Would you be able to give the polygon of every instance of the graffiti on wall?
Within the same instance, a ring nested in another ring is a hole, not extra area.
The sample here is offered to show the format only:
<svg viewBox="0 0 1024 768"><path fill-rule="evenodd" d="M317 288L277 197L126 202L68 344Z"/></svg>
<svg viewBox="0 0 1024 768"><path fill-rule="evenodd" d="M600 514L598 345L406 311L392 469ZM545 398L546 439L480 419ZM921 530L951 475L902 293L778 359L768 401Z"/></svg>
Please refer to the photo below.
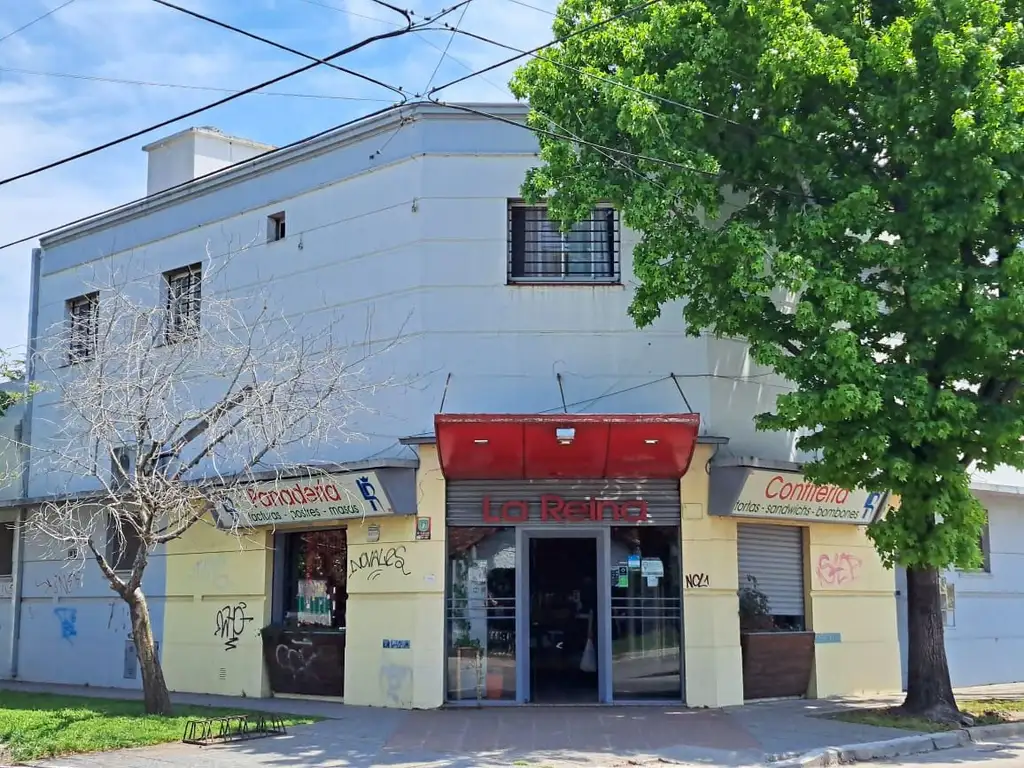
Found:
<svg viewBox="0 0 1024 768"><path fill-rule="evenodd" d="M841 586L853 583L857 580L863 563L859 557L847 552L840 552L831 554L823 554L818 558L816 570L819 586Z"/></svg>
<svg viewBox="0 0 1024 768"><path fill-rule="evenodd" d="M693 573L685 575L685 585L687 589L700 588L708 588L710 585L710 580L707 573Z"/></svg>
<svg viewBox="0 0 1024 768"><path fill-rule="evenodd" d="M77 636L77 608L60 607L53 610L54 616L58 619L60 628L61 638L72 644L73 638Z"/></svg>
<svg viewBox="0 0 1024 768"><path fill-rule="evenodd" d="M297 647L287 644L278 644L275 650L275 657L279 667L296 681L306 678L318 660L316 647L311 645Z"/></svg>
<svg viewBox="0 0 1024 768"><path fill-rule="evenodd" d="M216 613L214 636L224 640L225 650L235 650L248 622L252 622L255 619L247 614L247 606L245 602L239 602L233 605L225 605Z"/></svg>
<svg viewBox="0 0 1024 768"><path fill-rule="evenodd" d="M5 579L0 581L0 599L4 599L12 597L13 593L13 580Z"/></svg>
<svg viewBox="0 0 1024 768"><path fill-rule="evenodd" d="M367 581L373 581L380 577L385 571L391 569L406 577L412 574L406 568L406 562L404 556L406 552L406 547L401 545L396 547L382 547L364 552L350 561L350 578L363 573Z"/></svg>
<svg viewBox="0 0 1024 768"><path fill-rule="evenodd" d="M81 575L72 573L58 573L50 576L45 579L36 582L36 587L42 590L45 595L58 597L70 595L75 588L82 585Z"/></svg>

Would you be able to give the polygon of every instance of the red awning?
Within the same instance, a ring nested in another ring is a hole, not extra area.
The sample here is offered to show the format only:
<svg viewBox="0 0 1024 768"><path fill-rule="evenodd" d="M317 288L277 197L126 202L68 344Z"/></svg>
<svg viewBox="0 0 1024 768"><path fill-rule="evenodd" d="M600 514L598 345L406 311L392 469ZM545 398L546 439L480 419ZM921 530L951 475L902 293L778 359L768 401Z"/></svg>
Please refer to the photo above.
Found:
<svg viewBox="0 0 1024 768"><path fill-rule="evenodd" d="M446 479L520 479L679 478L687 472L696 443L699 425L699 414L640 415L572 414L517 415L513 414L437 414L435 418L435 431L442 471Z"/></svg>

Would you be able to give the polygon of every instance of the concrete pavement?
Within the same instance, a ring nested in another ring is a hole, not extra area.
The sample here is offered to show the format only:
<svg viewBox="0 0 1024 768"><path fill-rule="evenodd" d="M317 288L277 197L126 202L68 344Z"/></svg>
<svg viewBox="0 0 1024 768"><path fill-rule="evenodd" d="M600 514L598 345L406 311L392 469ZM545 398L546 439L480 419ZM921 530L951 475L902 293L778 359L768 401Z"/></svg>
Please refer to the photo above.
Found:
<svg viewBox="0 0 1024 768"><path fill-rule="evenodd" d="M541 767L643 765L669 762L740 767L762 765L768 757L854 743L871 742L906 736L912 732L839 722L820 715L852 707L881 706L896 702L895 697L765 702L715 710L675 707L522 707L412 711L361 708L326 702L284 699L242 699L194 695L175 695L175 702L242 709L313 714L330 719L314 725L294 728L285 736L229 745L202 747L173 744L121 752L60 758L40 763L49 768L171 768L175 766L223 766L227 768L254 766L353 768L402 768L421 765L439 768L486 768L512 765ZM126 692L24 684L6 684L10 688L74 695L124 697Z"/></svg>

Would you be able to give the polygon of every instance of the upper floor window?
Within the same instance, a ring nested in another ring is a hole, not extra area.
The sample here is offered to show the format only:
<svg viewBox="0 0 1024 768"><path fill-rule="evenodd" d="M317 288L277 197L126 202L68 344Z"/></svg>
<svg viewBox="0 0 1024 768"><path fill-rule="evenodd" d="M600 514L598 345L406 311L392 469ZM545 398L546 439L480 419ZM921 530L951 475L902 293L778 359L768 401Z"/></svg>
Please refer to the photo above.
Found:
<svg viewBox="0 0 1024 768"><path fill-rule="evenodd" d="M991 550L990 527L990 518L986 510L986 520L979 535L978 544L981 555L981 562L978 567L969 570L966 572L981 573L991 573Z"/></svg>
<svg viewBox="0 0 1024 768"><path fill-rule="evenodd" d="M511 283L527 282L614 283L619 281L619 229L617 212L611 206L599 206L592 211L589 217L572 225L568 232L562 232L560 222L549 218L547 207L543 205L533 206L511 200L508 209L508 230L509 253L508 278Z"/></svg>
<svg viewBox="0 0 1024 768"><path fill-rule="evenodd" d="M128 485L131 474L134 470L135 449L131 446L118 446L113 449L111 457L111 488L116 490L121 489Z"/></svg>
<svg viewBox="0 0 1024 768"><path fill-rule="evenodd" d="M201 264L195 264L184 268L164 273L167 296L167 314L165 328L165 343L173 343L198 336L200 325L201 287Z"/></svg>
<svg viewBox="0 0 1024 768"><path fill-rule="evenodd" d="M67 300L67 313L69 324L69 363L73 364L92 358L96 351L98 335L99 293L91 293Z"/></svg>
<svg viewBox="0 0 1024 768"><path fill-rule="evenodd" d="M6 521L0 520L0 578L5 577L11 577L13 572L15 541L15 523Z"/></svg>
<svg viewBox="0 0 1024 768"><path fill-rule="evenodd" d="M267 241L272 242L284 239L286 235L286 217L285 212L279 212L268 216L267 222Z"/></svg>

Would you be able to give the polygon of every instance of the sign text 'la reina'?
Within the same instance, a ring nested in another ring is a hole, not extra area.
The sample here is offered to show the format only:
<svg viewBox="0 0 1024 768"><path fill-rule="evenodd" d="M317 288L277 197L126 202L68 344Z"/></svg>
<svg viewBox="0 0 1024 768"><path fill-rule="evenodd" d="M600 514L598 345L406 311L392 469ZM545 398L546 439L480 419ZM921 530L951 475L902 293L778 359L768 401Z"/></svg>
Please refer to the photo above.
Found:
<svg viewBox="0 0 1024 768"><path fill-rule="evenodd" d="M510 524L532 521L547 522L617 522L640 523L648 520L648 510L646 501L639 499L624 500L596 499L570 500L555 494L545 494L540 497L539 503L526 500L512 500L494 503L489 496L485 496L482 503L483 522Z"/></svg>

